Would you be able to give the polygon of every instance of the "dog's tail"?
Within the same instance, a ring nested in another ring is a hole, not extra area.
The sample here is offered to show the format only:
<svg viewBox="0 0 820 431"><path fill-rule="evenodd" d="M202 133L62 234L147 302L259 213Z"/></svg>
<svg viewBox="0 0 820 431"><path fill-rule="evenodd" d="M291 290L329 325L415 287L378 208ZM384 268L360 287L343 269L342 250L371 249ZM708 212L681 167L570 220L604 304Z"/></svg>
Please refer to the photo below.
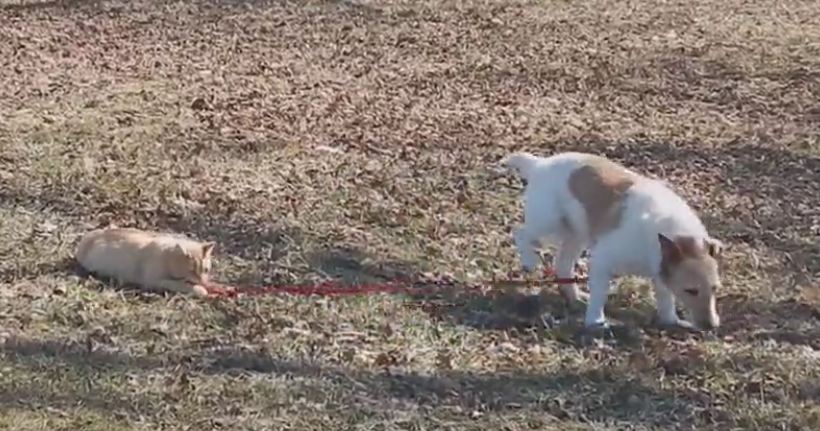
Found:
<svg viewBox="0 0 820 431"><path fill-rule="evenodd" d="M527 152L517 152L507 156L502 163L509 168L515 169L523 179L528 180L534 167L540 159L539 157Z"/></svg>

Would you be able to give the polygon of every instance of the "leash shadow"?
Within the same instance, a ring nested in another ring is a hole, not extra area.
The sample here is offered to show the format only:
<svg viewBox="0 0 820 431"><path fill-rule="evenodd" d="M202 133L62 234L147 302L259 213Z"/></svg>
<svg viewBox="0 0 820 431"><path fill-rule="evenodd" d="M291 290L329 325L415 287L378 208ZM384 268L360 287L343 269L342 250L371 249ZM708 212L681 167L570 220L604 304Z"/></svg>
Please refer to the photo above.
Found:
<svg viewBox="0 0 820 431"><path fill-rule="evenodd" d="M312 269L332 278L341 280L347 283L375 283L407 278L418 271L415 265L409 262L394 260L383 260L361 250L349 247L328 247L319 249L307 254L306 259Z"/></svg>
<svg viewBox="0 0 820 431"><path fill-rule="evenodd" d="M508 337L526 339L538 342L549 340L579 346L587 345L592 341L586 332L583 323L583 308L570 307L554 286L546 286L540 292L534 293L526 291L507 289L496 290L484 295L470 294L468 289L458 289L462 293L440 301L426 301L419 306L434 320L457 326L465 326L475 330L502 332ZM639 346L647 321L643 317L644 309L625 309L616 300L616 304L607 305L608 315L614 324L610 337L606 339L607 343L619 348L633 349Z"/></svg>

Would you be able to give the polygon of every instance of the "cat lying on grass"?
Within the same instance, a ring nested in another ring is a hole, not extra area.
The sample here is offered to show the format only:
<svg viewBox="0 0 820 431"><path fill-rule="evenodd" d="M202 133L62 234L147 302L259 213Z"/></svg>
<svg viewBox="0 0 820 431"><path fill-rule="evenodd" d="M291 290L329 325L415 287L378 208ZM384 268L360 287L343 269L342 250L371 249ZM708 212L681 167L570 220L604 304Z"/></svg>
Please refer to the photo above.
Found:
<svg viewBox="0 0 820 431"><path fill-rule="evenodd" d="M147 290L158 291L166 291L203 296L207 296L212 257L215 246L215 242L202 242L169 234L126 228L110 227L89 232L83 236L77 247L75 258L85 270L99 275L116 279L123 283L130 283Z"/></svg>

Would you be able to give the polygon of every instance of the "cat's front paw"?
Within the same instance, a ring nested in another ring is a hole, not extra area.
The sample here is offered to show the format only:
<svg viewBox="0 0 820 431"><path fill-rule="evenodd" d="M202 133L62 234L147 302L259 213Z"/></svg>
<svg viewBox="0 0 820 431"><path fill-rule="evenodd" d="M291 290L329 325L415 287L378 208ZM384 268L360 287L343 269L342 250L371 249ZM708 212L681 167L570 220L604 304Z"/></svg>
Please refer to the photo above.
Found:
<svg viewBox="0 0 820 431"><path fill-rule="evenodd" d="M191 292L194 296L201 297L206 297L210 295L209 289L202 285L196 284L191 287Z"/></svg>
<svg viewBox="0 0 820 431"><path fill-rule="evenodd" d="M237 291L236 287L211 282L207 286L203 286L203 287L207 293L207 296L214 297L232 297L236 295Z"/></svg>

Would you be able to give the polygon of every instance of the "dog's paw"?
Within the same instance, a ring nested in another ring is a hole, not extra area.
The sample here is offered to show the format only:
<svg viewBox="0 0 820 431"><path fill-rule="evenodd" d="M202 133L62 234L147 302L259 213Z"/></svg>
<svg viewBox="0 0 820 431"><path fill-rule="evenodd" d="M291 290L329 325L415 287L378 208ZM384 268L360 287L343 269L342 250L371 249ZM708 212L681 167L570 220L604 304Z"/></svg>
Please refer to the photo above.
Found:
<svg viewBox="0 0 820 431"><path fill-rule="evenodd" d="M597 325L586 325L577 335L576 341L582 346L625 345L630 345L635 346L640 344L644 333L639 329L628 325L617 322L614 323L607 322Z"/></svg>
<svg viewBox="0 0 820 431"><path fill-rule="evenodd" d="M574 291L562 289L560 291L562 297L569 303L573 303L573 302L585 304L588 303L590 297L589 293L578 290Z"/></svg>
<svg viewBox="0 0 820 431"><path fill-rule="evenodd" d="M607 338L613 336L612 327L608 322L605 321L597 324L585 325L581 331L581 335L588 337L599 338Z"/></svg>
<svg viewBox="0 0 820 431"><path fill-rule="evenodd" d="M535 261L531 263L525 263L521 265L520 270L519 270L522 275L527 276L534 274L538 269L538 265Z"/></svg>
<svg viewBox="0 0 820 431"><path fill-rule="evenodd" d="M577 292L577 294L571 294L567 292L562 291L561 295L564 300L568 309L572 313L579 313L585 311L589 301L589 294L585 292Z"/></svg>
<svg viewBox="0 0 820 431"><path fill-rule="evenodd" d="M572 314L576 314L584 312L587 306L587 301L580 299L568 300L565 299L567 310Z"/></svg>
<svg viewBox="0 0 820 431"><path fill-rule="evenodd" d="M661 329L669 332L680 333L698 333L702 331L694 325L688 321L679 319L672 321L660 321L658 325Z"/></svg>
<svg viewBox="0 0 820 431"><path fill-rule="evenodd" d="M565 288L561 288L560 293L570 312L574 313L584 311L588 303L590 295L588 293L577 290L577 288L572 288L575 290Z"/></svg>
<svg viewBox="0 0 820 431"><path fill-rule="evenodd" d="M606 344L609 344L615 341L615 335L612 326L607 322L600 323L602 324L585 325L576 336L576 343L581 346L585 347L592 346L596 346L600 347Z"/></svg>

